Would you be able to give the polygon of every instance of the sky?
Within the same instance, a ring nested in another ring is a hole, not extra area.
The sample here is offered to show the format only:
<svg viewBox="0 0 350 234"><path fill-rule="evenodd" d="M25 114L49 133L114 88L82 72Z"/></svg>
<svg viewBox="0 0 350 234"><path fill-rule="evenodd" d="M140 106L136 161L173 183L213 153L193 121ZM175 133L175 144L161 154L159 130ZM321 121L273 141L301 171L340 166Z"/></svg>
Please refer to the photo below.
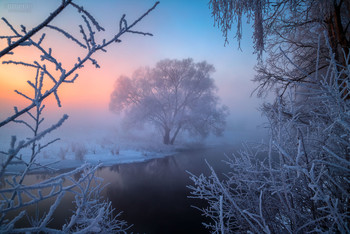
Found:
<svg viewBox="0 0 350 234"><path fill-rule="evenodd" d="M136 25L135 30L153 33L152 37L133 34L128 34L121 37L122 42L113 44L107 49L107 53L99 53L93 56L99 63L102 68L98 69L88 63L79 73L79 77L74 84L65 84L58 92L62 105L60 109L51 96L47 101L46 116L48 125L52 124L64 114L69 114L69 119L55 134L67 139L78 139L103 137L118 128L117 121L117 116L108 110L109 99L113 89L115 80L122 75L131 76L135 69L146 66L153 67L158 61L166 58L175 59L193 58L195 62L205 61L214 65L216 72L212 75L218 88L218 94L223 104L229 108L230 112L226 131L222 140L226 142L245 140L253 136L259 136L263 131L260 125L264 122L258 110L262 101L250 94L257 85L251 81L254 77L255 73L253 68L256 63L256 57L253 53L252 30L248 24L243 26L243 38L240 50L235 39L231 39L230 44L225 46L221 31L215 26L207 1L199 0L161 0L157 8ZM129 24L150 8L156 2L149 0L122 0L118 1L106 0L97 1L89 0L75 2L83 5L97 20L106 30L100 38L110 38L118 31L119 20L124 13ZM26 81L33 80L35 74L34 70L18 66L0 64L0 117L3 121L13 110L13 106L24 107L27 102L12 91L16 89L30 95L32 91ZM61 2L59 1L21 0L2 0L0 4L0 17L5 17L17 30L22 23L28 30L41 23ZM59 58L63 65L69 67L75 62L77 57L83 55L83 50L60 34L46 29L47 35L42 45L52 48L53 54ZM79 38L79 29L78 25L83 23L77 12L70 6L53 20L52 24L63 28L73 35ZM34 49L21 47L15 50L13 57L5 56L0 60L15 59L26 61L40 60ZM23 130L17 130L17 126L12 124L4 127L0 131L1 141L7 142L10 134L23 134ZM10 33L4 23L0 21L0 35ZM13 10L13 6L23 6L18 10ZM1 49L6 45L3 39L0 45ZM42 34L38 34L33 38L39 38Z"/></svg>

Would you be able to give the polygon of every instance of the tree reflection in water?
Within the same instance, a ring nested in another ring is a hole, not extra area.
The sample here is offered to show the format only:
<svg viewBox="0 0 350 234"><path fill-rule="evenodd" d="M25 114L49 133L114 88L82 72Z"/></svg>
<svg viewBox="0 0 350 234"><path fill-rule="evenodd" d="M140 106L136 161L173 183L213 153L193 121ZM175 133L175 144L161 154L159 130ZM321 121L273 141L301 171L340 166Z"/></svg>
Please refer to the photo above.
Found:
<svg viewBox="0 0 350 234"><path fill-rule="evenodd" d="M191 204L202 208L205 204L201 201L188 199L189 190L185 187L191 183L187 171L197 174L203 173L208 175L209 171L203 159L207 159L215 168L219 168L223 165L221 161L225 159L224 153L232 151L231 149L219 148L197 150L181 152L176 155L152 160L146 162L116 165L101 168L96 171L96 176L103 178L105 187L101 194L105 198L109 199L112 203L117 212L123 211L122 219L126 220L131 224L135 224L129 232L140 233L205 233L209 232L201 224L204 220L200 212L193 208ZM59 228L66 222L66 219L71 213L72 202L74 198L72 194L64 198L61 205L55 212L54 217L49 226ZM26 176L26 184L32 184L47 179L49 175L43 173ZM47 201L40 204L38 208L39 212L44 212L51 201ZM33 206L28 209L29 214L35 214L37 206Z"/></svg>

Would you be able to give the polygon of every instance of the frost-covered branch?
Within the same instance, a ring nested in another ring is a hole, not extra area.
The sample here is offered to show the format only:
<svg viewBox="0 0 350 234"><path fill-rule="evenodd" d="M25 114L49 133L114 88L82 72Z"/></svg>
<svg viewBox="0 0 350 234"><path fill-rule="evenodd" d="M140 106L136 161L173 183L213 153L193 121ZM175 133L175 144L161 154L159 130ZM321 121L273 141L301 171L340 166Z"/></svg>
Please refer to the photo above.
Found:
<svg viewBox="0 0 350 234"><path fill-rule="evenodd" d="M31 186L20 186L12 181L7 184L13 188L0 190L0 194L4 200L1 201L1 207L2 219L7 212L28 206L51 198L56 197L54 204L50 208L49 212L44 216L41 222L36 226L25 228L13 228L14 221L8 223L4 220L1 227L1 231L5 230L12 233L45 231L49 232L64 233L75 231L76 232L84 232L88 231L99 232L109 232L113 230L120 232L124 232L129 228L126 222L117 219L118 216L114 217L112 208L110 202L99 202L99 195L102 188L102 180L94 176L95 171L99 168L100 165L92 167L86 163L80 167L67 173L64 173L55 177ZM57 230L46 228L47 222L51 219L54 212L59 204L65 193L71 193L75 194L75 202L78 207L71 219L68 225L64 225L62 230ZM7 195L14 192L18 193L21 198L23 193L28 197L29 201L24 201L20 198L16 203L13 199L12 201L6 199ZM74 179L77 173L83 173L79 179ZM15 221L16 222L23 216L22 212ZM70 181L70 184L63 185L63 181ZM48 188L50 192L45 192Z"/></svg>
<svg viewBox="0 0 350 234"><path fill-rule="evenodd" d="M100 50L105 50L105 48L111 44L116 42L120 42L120 37L124 34L128 32L139 22L151 12L160 2L156 2L149 10L137 19L127 27L122 27L119 32L110 39L103 39L101 44L95 44L94 39L94 34L90 26L87 27L90 28L90 39L85 35L82 25L81 28L81 32L83 33L85 42L88 47L86 55L82 59L78 58L78 62L74 66L69 69L63 69L62 64L53 57L51 53L51 48L47 52L40 44L41 40L38 42L34 42L32 39L28 38L29 42L35 47L42 53L41 59L53 63L60 72L61 73L59 79L55 79L47 69L44 65L40 65L37 61L31 64L9 60L2 63L9 64L23 65L35 68L40 68L48 75L52 78L55 84L40 97L35 101L38 102L42 102L46 98L52 94L57 94L57 90L62 83L72 83L76 79L76 75L72 80L69 80L69 77L85 64L85 62L89 60L97 67L99 66L95 60L91 58L92 55ZM31 104L21 110L18 111L14 114L1 122L0 123L0 128L32 109L35 105L34 101ZM19 33L14 29L10 23L7 24L13 32L17 34ZM85 22L88 26L89 24L86 17ZM125 20L124 17L121 19Z"/></svg>
<svg viewBox="0 0 350 234"><path fill-rule="evenodd" d="M45 136L47 134L61 126L63 123L68 117L68 115L64 115L58 122L45 130L41 132L34 137L30 139L25 141L21 141L15 146L16 141L16 137L13 136L12 139L11 144L11 148L8 150L7 157L4 163L2 163L0 173L0 178L4 175L6 168L11 162L21 149L25 148L32 144L34 142L39 140Z"/></svg>
<svg viewBox="0 0 350 234"><path fill-rule="evenodd" d="M53 12L49 15L49 17L36 27L34 28L26 34L24 35L7 36L6 38L20 37L20 39L13 43L9 43L9 46L4 49L1 51L0 52L0 58L5 55L10 53L12 50L18 46L19 46L24 42L30 38L36 33L39 31L51 22L56 16L60 14L61 11L65 9L72 1L73 0L63 0L60 6ZM3 17L2 19L5 21L5 20Z"/></svg>
<svg viewBox="0 0 350 234"><path fill-rule="evenodd" d="M50 233L85 233L89 232L110 233L120 232L125 234L129 227L126 222L120 219L120 213L115 216L111 203L101 200L100 195L102 188L102 179L95 176L95 172L100 165L93 167L85 165L66 173L60 173L44 181L29 185L25 183L25 179L29 174L41 169L58 172L50 166L53 163L43 164L37 159L41 151L58 140L57 138L42 144L42 139L61 126L69 115L65 115L50 127L42 129L43 115L45 107L44 102L47 97L53 94L59 107L61 103L58 90L63 83L74 83L78 76L77 70L83 68L85 63L89 61L98 69L100 64L92 57L98 51L106 52L106 47L115 42L120 42L120 37L126 33L136 33L146 35L152 35L148 33L144 33L132 30L134 26L153 10L157 6L158 2L144 14L128 26L124 15L121 20L127 25L121 29L115 35L108 39L103 39L100 43L96 39L96 31L104 30L93 16L81 6L76 5L72 0L63 0L60 6L43 22L28 32L25 26L21 25L21 30L17 30L7 19L1 18L13 34L8 36L0 36L0 39L7 39L7 47L0 52L0 58L7 54L13 54L17 46L29 46L34 48L39 52L40 58L31 62L8 60L1 63L22 66L29 69L36 68L36 75L34 79L26 82L33 91L31 95L19 90L14 90L17 94L31 103L21 110L14 106L14 114L0 122L0 127L10 123L19 124L30 130L32 135L18 142L17 137L12 136L8 151L0 151L1 160L0 173L1 184L0 195L0 232L13 233L45 232ZM70 41L82 47L85 51L82 57L78 57L76 63L69 67L63 66L61 61L54 54L52 48L45 48L42 42L49 37L44 32L39 39L33 39L33 35L45 27L62 34ZM76 8L83 18L84 27L80 25L82 39L78 39L62 29L49 23L69 5ZM48 227L58 206L68 192L75 196L75 208L74 213L67 224L60 230ZM54 200L47 212L40 216L31 217L26 210L30 206L38 206L42 201ZM23 171L15 172L9 170L9 166L18 164L25 167ZM27 215L30 226L22 227L17 224ZM25 156L23 149L30 146L30 153ZM9 219L10 214L15 214L15 218Z"/></svg>
<svg viewBox="0 0 350 234"><path fill-rule="evenodd" d="M267 116L271 140L269 144L258 145L255 152L248 148L233 156L227 161L230 171L225 176L226 180L220 181L214 169L209 166L211 173L208 177L203 175L197 176L191 175L194 185L190 187L193 198L203 199L208 202L208 208L199 208L203 214L213 220L214 224L205 225L214 233L219 233L222 227L218 224L222 218L229 221L224 222L228 232L245 232L268 233L331 232L348 233L350 229L349 225L350 173L350 135L349 131L350 121L350 104L348 99L344 97L339 80L349 79L349 57L346 61L347 66L342 66L334 60L329 61L327 73L314 78L315 85L305 87L297 82L299 89L290 89L288 98L282 98L278 96L273 104L266 104L263 109L263 113ZM221 210L221 199L223 203Z"/></svg>

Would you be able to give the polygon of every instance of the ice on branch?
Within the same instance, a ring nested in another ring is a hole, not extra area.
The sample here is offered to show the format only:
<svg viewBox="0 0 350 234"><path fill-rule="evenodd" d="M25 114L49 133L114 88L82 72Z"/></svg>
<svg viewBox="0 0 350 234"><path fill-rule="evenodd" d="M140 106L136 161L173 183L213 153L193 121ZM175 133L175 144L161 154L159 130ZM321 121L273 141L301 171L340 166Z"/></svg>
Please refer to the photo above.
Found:
<svg viewBox="0 0 350 234"><path fill-rule="evenodd" d="M30 95L18 90L14 92L31 102L21 110L14 106L14 113L0 122L0 128L9 124L19 124L30 130L30 136L12 136L10 144L8 149L0 151L1 162L0 169L0 233L30 233L34 232L57 233L85 233L89 232L112 233L126 233L129 227L127 223L120 219L120 214L115 215L111 203L101 199L100 194L102 187L102 179L95 176L95 172L102 165L94 166L85 164L74 170L64 173L57 172L50 164L41 164L38 158L43 149L59 140L58 138L45 141L52 131L56 130L68 119L68 115L64 115L54 124L49 127L43 127L44 120L43 116L45 108L44 101L52 94L55 98L58 106L62 105L58 94L62 83L74 83L78 76L77 70L83 68L85 63L89 61L97 68L99 68L98 61L91 57L101 51L106 53L106 48L115 42L119 41L122 36L128 32L157 6L158 2L154 5L124 30L120 31L108 38L100 39L98 32L105 30L92 15L81 6L77 5L71 0L62 0L56 10L48 15L46 19L30 31L22 24L19 31L10 21L2 17L2 21L13 35L1 35L0 40L6 40L7 44L0 52L0 58L9 54L19 53L18 46L28 46L38 51L40 57L29 62L10 60L2 61L2 64L22 66L29 69L36 69L36 74L34 80L28 80L27 84L34 92ZM82 48L84 52L78 57L75 64L67 65L54 55L57 48L46 47L43 40L50 42L51 30L63 34L67 40ZM83 18L80 26L81 38L75 38L63 28L55 26L52 22L66 7L74 7ZM48 226L57 208L68 192L74 195L74 214L67 219L67 223L60 229L53 229ZM30 174L44 169L58 174L50 175L49 179L33 184L27 185L25 178ZM53 199L53 202L45 213L32 216L27 211L28 206L33 206ZM8 171L8 166L19 165L24 166L24 170L14 173ZM47 33L42 33L39 39L32 37L46 27L50 29ZM30 226L22 227L18 224L27 216ZM9 220L10 214L15 214L15 217ZM24 158L23 154L28 154ZM17 140L22 138L26 140Z"/></svg>

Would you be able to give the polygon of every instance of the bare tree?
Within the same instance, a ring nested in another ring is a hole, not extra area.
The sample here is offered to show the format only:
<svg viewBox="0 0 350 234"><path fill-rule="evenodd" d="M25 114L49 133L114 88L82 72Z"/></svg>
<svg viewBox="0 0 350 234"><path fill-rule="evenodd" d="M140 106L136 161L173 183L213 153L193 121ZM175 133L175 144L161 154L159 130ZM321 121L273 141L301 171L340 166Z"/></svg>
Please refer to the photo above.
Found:
<svg viewBox="0 0 350 234"><path fill-rule="evenodd" d="M43 165L38 160L38 156L42 150L59 139L42 144L42 140L47 134L61 126L69 115L65 115L49 128L42 129L44 105L45 99L52 94L55 96L58 106L62 106L57 92L63 83L74 83L78 75L77 71L82 68L86 62L91 62L98 69L100 64L91 56L100 51L106 52L106 48L113 43L121 43L120 37L127 33L146 35L153 35L149 33L134 30L135 25L146 16L157 6L158 2L132 23L128 24L125 15L121 17L118 30L111 38L97 40L98 33L105 30L92 15L81 6L70 0L63 0L57 9L49 15L49 17L36 27L29 31L22 25L19 31L6 18L1 19L13 34L1 36L0 39L7 40L7 47L0 52L0 58L7 58L2 63L29 67L27 69L35 69L36 73L35 79L26 81L34 91L33 97L18 90L14 91L31 103L23 109L14 108L14 113L6 119L0 122L0 127L10 124L22 124L34 134L18 142L16 136L12 136L9 149L0 151L2 164L0 170L1 187L0 194L1 198L0 205L0 232L55 232L59 233L76 232L82 233L91 232L125 232L128 228L127 223L118 219L118 215L114 216L110 202L102 201L99 196L102 183L101 179L93 175L99 166L95 167L85 164L75 170L55 176L36 184L23 184L28 173L33 173L43 169L55 171L50 165ZM55 57L52 48L45 48L42 43L50 37L50 32L43 32L38 40L32 36L41 33L44 29L57 31L76 44L84 49L85 53L82 57L78 57L75 64L69 67L64 67L59 59ZM61 230L51 229L48 225L55 210L66 193L73 193L75 197L75 204L76 210ZM49 23L67 7L75 8L81 16L83 24L79 25L81 39L76 38L63 29ZM32 205L36 205L50 198L56 198L46 214L39 217L29 217L30 227L17 227L16 223L26 215L26 208ZM16 48L22 46L29 46L36 49L40 56L29 63L21 60L17 61L9 59L13 54L17 54ZM12 165L22 165L25 169L21 171L11 171L8 167ZM8 220L8 214L15 211L19 212L12 220ZM25 150L27 146L31 149L28 156Z"/></svg>
<svg viewBox="0 0 350 234"><path fill-rule="evenodd" d="M219 100L215 93L216 89L214 82L210 75L214 71L214 67L206 62L194 63L192 59L176 60L165 59L157 63L154 69L147 68L138 70L133 74L132 78L122 76L115 82L115 89L111 95L110 110L119 113L125 112L126 119L132 123L138 122L145 123L147 122L162 130L164 144L173 144L180 131L187 131L191 133L205 137L211 132L217 135L221 134L224 128L226 113L226 107L219 105Z"/></svg>
<svg viewBox="0 0 350 234"><path fill-rule="evenodd" d="M322 1L310 0L306 1L300 0L287 0L269 1L261 0L255 1L227 0L213 0L209 2L215 22L222 31L227 43L229 39L229 34L231 27L236 24L237 28L235 32L236 37L239 42L242 38L242 20L245 15L248 21L253 21L254 33L253 35L255 50L261 60L258 64L256 69L258 73L255 79L259 84L258 89L260 95L275 86L280 95L283 95L289 87L299 83L310 83L314 81L307 78L311 76L316 76L316 73L325 72L330 58L326 41L329 41L332 51L338 63L345 66L345 60L349 54L350 40L350 5L349 1L344 1L332 0ZM319 64L317 72L315 70L314 62L318 53L319 55L318 60ZM302 71L291 65L288 59L291 59ZM263 50L267 52L266 59L262 59ZM349 87L344 86L347 95ZM323 39L319 44L318 38ZM325 39L322 35L326 35Z"/></svg>

